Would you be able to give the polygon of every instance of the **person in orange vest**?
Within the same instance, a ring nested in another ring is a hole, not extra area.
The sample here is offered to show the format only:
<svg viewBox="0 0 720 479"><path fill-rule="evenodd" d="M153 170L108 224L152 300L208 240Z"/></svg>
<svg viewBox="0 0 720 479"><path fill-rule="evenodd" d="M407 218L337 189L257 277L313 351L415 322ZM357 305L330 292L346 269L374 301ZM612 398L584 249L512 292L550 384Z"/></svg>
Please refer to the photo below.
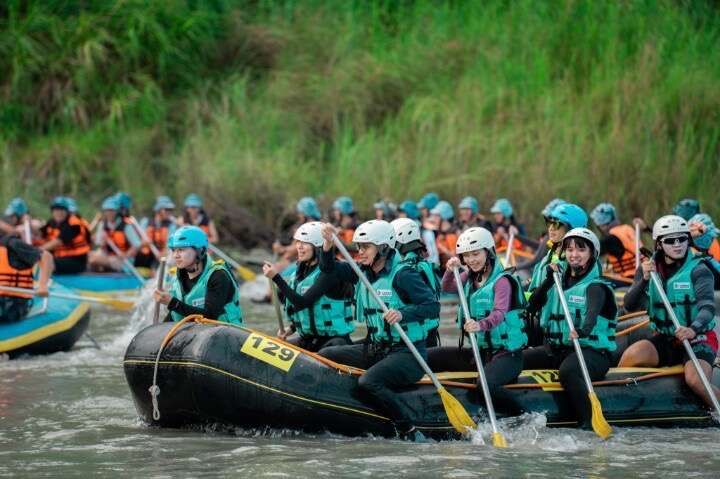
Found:
<svg viewBox="0 0 720 479"><path fill-rule="evenodd" d="M29 294L5 291L0 288L0 323L8 323L18 321L27 316L32 305L33 296L47 297L49 279L53 269L53 259L51 254L26 243L16 235L0 235L0 286L13 288L34 289L32 270L35 264L39 262L40 268L38 287L34 294Z"/></svg>
<svg viewBox="0 0 720 479"><path fill-rule="evenodd" d="M167 196L158 196L153 207L154 216L145 229L147 237L157 249L162 256L167 256L167 248L168 240L177 229L176 220L173 214L175 205L171 199ZM143 241L139 251L135 258L135 267L153 267L157 260L153 254L150 245Z"/></svg>
<svg viewBox="0 0 720 479"><path fill-rule="evenodd" d="M37 229L40 225L30 217L28 206L22 198L16 197L10 201L4 212L6 218L0 219L0 233L11 234L18 234L28 243L32 243L32 229ZM26 219L35 224L31 224L31 231L25 231L24 224ZM27 239L28 233L30 237Z"/></svg>
<svg viewBox="0 0 720 479"><path fill-rule="evenodd" d="M717 238L720 236L720 230L715 226L711 217L703 212L695 215L688 221L691 237L693 242L693 246L701 255L709 257L710 261L720 274L720 243Z"/></svg>
<svg viewBox="0 0 720 479"><path fill-rule="evenodd" d="M139 236L127 217L119 215L120 208L119 199L115 196L111 196L104 201L101 207L103 218L97 233L95 242L100 248L90 252L88 256L88 267L95 271L123 271L124 260L134 258L139 250L141 243ZM116 254L114 245L121 255Z"/></svg>
<svg viewBox="0 0 720 479"><path fill-rule="evenodd" d="M635 267L636 243L635 228L629 224L620 224L615 207L609 203L599 203L592 211L590 216L604 237L601 241L600 255L606 255L613 273L617 275L632 280L635 275L636 265Z"/></svg>
<svg viewBox="0 0 720 479"><path fill-rule="evenodd" d="M498 253L506 251L508 247L508 242L511 234L514 234L513 251L519 251L524 249L520 236L525 236L525 229L523 225L518 223L514 215L514 210L510 201L505 198L498 198L489 211L493 214L494 223L493 225L494 239L497 246L496 251Z"/></svg>
<svg viewBox="0 0 720 479"><path fill-rule="evenodd" d="M42 239L41 249L51 252L54 258L56 274L77 274L85 271L87 267L88 257L91 248L88 240L89 236L87 224L75 214L70 213L70 203L67 198L58 196L50 203L51 217L41 229Z"/></svg>
<svg viewBox="0 0 720 479"><path fill-rule="evenodd" d="M219 236L215 224L204 209L203 201L199 195L192 193L187 195L184 201L184 212L182 218L178 220L178 225L190 225L197 226L205 232L208 237L209 242L214 244L219 241Z"/></svg>
<svg viewBox="0 0 720 479"><path fill-rule="evenodd" d="M430 211L430 215L423 225L426 228L436 232L436 244L439 256L441 268L445 268L447 261L455 255L455 249L458 237L454 211L452 206L449 202L442 200Z"/></svg>

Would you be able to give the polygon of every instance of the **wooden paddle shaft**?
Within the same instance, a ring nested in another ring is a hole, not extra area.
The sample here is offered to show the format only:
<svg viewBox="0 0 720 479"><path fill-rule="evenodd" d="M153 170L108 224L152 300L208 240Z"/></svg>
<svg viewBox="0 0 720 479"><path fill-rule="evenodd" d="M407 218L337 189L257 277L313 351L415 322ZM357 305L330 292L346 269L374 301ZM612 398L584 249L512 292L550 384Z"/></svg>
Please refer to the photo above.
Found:
<svg viewBox="0 0 720 479"><path fill-rule="evenodd" d="M97 298L57 292L49 292L49 296L61 299L73 300L103 304L107 304L110 298ZM38 292L34 289L16 288L14 287L0 286L0 291L31 295L35 296Z"/></svg>
<svg viewBox="0 0 720 479"><path fill-rule="evenodd" d="M225 253L212 243L209 243L209 248L211 252L218 255L222 259L236 269L240 268L240 264Z"/></svg>
<svg viewBox="0 0 720 479"><path fill-rule="evenodd" d="M691 360L698 374L718 416L720 417L720 405L711 385L702 368L688 340L685 338L682 342L688 356ZM680 329L680 324L674 311L667 297L660 279L658 275L655 271L651 271L651 279L655 286L659 294L667 312L672 322L676 329Z"/></svg>
<svg viewBox="0 0 720 479"><path fill-rule="evenodd" d="M512 253L515 236L514 231L511 231L509 236L505 259L505 265L503 265L507 268L511 266Z"/></svg>
<svg viewBox="0 0 720 479"><path fill-rule="evenodd" d="M137 270L123 254L118 247L110 237L106 235L106 242L110 248L122 261L128 271L139 280L140 284L144 284L145 280L140 274Z"/></svg>
<svg viewBox="0 0 720 479"><path fill-rule="evenodd" d="M571 331L575 331L568 305L562 288L562 283L560 274L554 271L553 276L556 288L566 320ZM594 391L581 348L580 344L578 339L572 339L573 345L576 352L583 376L589 393L594 395Z"/></svg>
<svg viewBox="0 0 720 479"><path fill-rule="evenodd" d="M481 386L485 400L486 407L491 424L492 429L495 434L499 431L497 424L496 416L489 389L484 371L484 367L479 353L479 349L476 340L475 333L469 333L469 336ZM456 267L453 272L457 287L460 301L464 316L468 320L472 319L470 313L461 278L460 277L459 271ZM460 334L465 334L462 330Z"/></svg>
<svg viewBox="0 0 720 479"><path fill-rule="evenodd" d="M161 260L161 253L155 245L148 236L146 231L142 228L134 216L130 216L129 219L132 225L141 237L143 241L147 243L152 253L156 259Z"/></svg>
<svg viewBox="0 0 720 479"><path fill-rule="evenodd" d="M359 279L365 286L371 294L384 313L388 313L389 309L379 296L370 282L352 258L340 240L333 233L333 242L355 273ZM431 380L437 389L443 388L437 378L419 353L402 328L399 323L394 323L392 326L413 355L418 363Z"/></svg>
<svg viewBox="0 0 720 479"><path fill-rule="evenodd" d="M157 289L162 291L164 284L166 266L167 262L167 258L161 257L159 267L157 273L158 277L157 282ZM160 309L161 307L159 302L156 302L154 311L153 316L153 324L159 324Z"/></svg>
<svg viewBox="0 0 720 479"><path fill-rule="evenodd" d="M635 267L636 269L640 267L640 247L641 243L640 238L640 227L638 223L636 222L634 226L635 226Z"/></svg>

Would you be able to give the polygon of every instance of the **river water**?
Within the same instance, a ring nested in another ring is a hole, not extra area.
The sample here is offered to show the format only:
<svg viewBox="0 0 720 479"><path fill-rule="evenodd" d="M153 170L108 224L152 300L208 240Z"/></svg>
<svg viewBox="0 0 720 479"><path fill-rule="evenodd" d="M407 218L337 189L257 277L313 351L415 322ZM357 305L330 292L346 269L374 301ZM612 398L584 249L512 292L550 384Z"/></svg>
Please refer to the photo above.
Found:
<svg viewBox="0 0 720 479"><path fill-rule="evenodd" d="M598 439L592 432L545 428L543 415L531 415L500 423L511 448L501 451L481 442L489 437L487 426L472 440L419 444L376 438L346 438L338 436L297 434L289 431L259 432L240 430L163 430L146 426L138 418L123 374L122 361L125 348L144 321L99 307L93 310L90 332L102 347L98 351L88 339L82 339L71 352L0 362L0 477L269 477L448 477L591 477L720 477L720 460L717 456L720 429L615 429L615 435L607 442ZM271 306L243 304L250 327L271 332L275 323ZM443 332L451 335L450 319Z"/></svg>

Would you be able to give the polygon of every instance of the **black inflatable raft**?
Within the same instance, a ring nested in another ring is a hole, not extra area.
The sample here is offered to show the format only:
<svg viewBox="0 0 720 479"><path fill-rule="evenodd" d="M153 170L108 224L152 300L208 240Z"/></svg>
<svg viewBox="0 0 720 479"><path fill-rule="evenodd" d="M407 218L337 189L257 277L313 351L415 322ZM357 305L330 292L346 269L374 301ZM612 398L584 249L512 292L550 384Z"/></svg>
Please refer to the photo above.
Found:
<svg viewBox="0 0 720 479"><path fill-rule="evenodd" d="M389 420L358 397L355 391L358 372L332 363L263 334L240 328L190 323L183 325L166 346L161 356L157 375L159 420L154 420L150 389L158 347L173 324L166 324L147 327L135 337L128 347L124 361L125 374L140 416L150 424L169 427L221 424L249 428L271 427L309 431L328 431L345 435L395 435L395 430ZM613 425L673 426L702 427L714 424L708 410L683 384L680 367L665 369L612 369L604 381L596 383L596 391L601 401L606 419ZM515 399L526 411L544 413L550 426L572 427L576 424L565 395L557 382L557 371L524 371L517 384L509 386ZM443 438L452 436L453 432L435 388L427 382L399 392L419 428L432 437ZM483 420L485 412L472 384L476 375L472 373L447 373L440 375L449 391L462 402L468 411Z"/></svg>

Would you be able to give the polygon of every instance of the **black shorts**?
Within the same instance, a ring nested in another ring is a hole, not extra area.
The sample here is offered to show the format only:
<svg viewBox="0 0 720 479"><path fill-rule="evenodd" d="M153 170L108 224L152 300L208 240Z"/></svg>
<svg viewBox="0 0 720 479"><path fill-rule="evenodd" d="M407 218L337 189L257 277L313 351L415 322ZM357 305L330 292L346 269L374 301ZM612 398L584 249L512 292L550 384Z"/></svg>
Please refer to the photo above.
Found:
<svg viewBox="0 0 720 479"><path fill-rule="evenodd" d="M659 357L659 367L671 366L679 364L685 364L689 358L682 343L675 338L675 337L657 334L649 339L656 349ZM692 349L698 359L705 361L711 365L714 363L717 352L717 339L713 330L709 332L697 335L691 342Z"/></svg>

